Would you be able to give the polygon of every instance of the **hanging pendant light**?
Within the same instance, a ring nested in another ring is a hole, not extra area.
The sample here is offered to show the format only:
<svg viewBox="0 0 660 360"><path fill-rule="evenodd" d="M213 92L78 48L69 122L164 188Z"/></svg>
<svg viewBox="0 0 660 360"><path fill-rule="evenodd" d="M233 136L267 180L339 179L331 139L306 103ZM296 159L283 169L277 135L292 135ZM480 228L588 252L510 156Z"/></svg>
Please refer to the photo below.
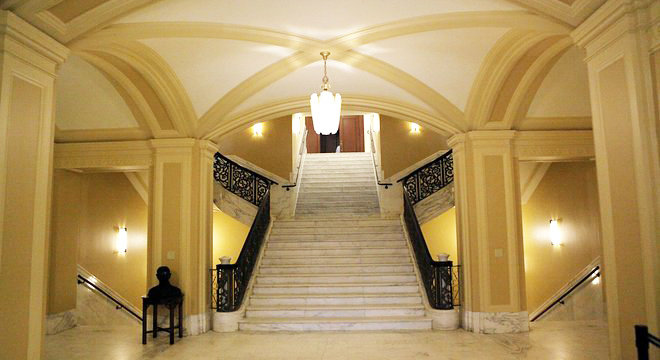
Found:
<svg viewBox="0 0 660 360"><path fill-rule="evenodd" d="M339 126L341 106L341 97L338 93L334 95L329 91L330 85L328 84L327 69L327 59L330 54L327 50L320 53L324 61L324 72L322 90L319 94L313 93L310 98L310 102L314 129L317 134L327 135L337 133Z"/></svg>

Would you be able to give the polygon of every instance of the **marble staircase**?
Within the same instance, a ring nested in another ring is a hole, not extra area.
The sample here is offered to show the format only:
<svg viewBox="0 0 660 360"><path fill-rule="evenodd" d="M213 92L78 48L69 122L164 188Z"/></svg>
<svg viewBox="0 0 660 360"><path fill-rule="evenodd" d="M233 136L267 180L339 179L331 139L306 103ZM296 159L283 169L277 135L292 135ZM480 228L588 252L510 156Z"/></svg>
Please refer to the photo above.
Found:
<svg viewBox="0 0 660 360"><path fill-rule="evenodd" d="M349 154L308 154L304 163L303 176L295 218L291 220L279 220L274 222L248 301L244 318L238 323L241 331L313 331L380 330L431 330L432 320L426 316L420 287L413 266L413 262L404 237L400 219L384 219L380 217L372 164L368 153Z"/></svg>

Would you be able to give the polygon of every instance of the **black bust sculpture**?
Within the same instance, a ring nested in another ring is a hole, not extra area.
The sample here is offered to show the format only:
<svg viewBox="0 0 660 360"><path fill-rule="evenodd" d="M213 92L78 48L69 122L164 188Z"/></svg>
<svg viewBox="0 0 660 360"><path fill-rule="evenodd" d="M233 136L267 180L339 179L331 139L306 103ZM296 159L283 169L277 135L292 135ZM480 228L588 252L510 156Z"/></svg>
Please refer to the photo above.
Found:
<svg viewBox="0 0 660 360"><path fill-rule="evenodd" d="M148 293L148 297L151 302L161 304L174 304L179 302L183 295L180 289L170 284L169 280L171 277L171 270L166 266L160 266L157 270L156 276L159 281L158 285L150 289Z"/></svg>

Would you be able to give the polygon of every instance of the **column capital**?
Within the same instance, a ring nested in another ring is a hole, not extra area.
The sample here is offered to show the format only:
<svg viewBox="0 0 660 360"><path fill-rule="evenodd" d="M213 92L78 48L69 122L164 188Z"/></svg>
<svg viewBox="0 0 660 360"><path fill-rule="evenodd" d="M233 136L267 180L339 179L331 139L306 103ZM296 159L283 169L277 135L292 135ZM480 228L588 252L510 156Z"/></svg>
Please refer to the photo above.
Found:
<svg viewBox="0 0 660 360"><path fill-rule="evenodd" d="M69 53L69 49L49 36L11 12L7 11L0 11L0 45L2 53L8 53L44 71L53 76L56 76L57 66L65 61Z"/></svg>
<svg viewBox="0 0 660 360"><path fill-rule="evenodd" d="M625 33L640 32L648 32L652 41L651 47L657 50L660 45L660 11L660 5L652 0L609 0L574 30L571 35L578 46L586 49L589 57L594 55L614 42Z"/></svg>

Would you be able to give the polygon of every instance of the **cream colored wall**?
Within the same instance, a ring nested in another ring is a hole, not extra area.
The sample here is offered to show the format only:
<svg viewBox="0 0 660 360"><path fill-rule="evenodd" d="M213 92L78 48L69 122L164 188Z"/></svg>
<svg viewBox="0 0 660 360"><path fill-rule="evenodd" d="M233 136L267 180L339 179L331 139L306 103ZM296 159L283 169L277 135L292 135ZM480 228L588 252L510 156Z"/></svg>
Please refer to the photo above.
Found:
<svg viewBox="0 0 660 360"><path fill-rule="evenodd" d="M292 144L291 117L288 116L269 121L263 123L263 135L259 137L253 135L251 126L238 132L221 138L217 142L220 153L224 155L235 155L251 163L285 179L290 179L290 174L293 168L292 153Z"/></svg>
<svg viewBox="0 0 660 360"><path fill-rule="evenodd" d="M141 308L141 297L146 293L147 229L147 206L123 173L85 174L84 196L83 201L84 211L81 229L78 253L78 263L137 307ZM126 254L121 255L114 252L118 226L126 227L128 231L128 246Z"/></svg>
<svg viewBox="0 0 660 360"><path fill-rule="evenodd" d="M138 308L141 307L141 296L146 293L147 229L147 206L123 173L108 173L80 174L57 170L54 175L53 190L53 208L52 217L48 312L55 313L75 308L75 290L76 264L79 264ZM118 226L126 227L128 231L128 249L126 254L117 254L115 248Z"/></svg>
<svg viewBox="0 0 660 360"><path fill-rule="evenodd" d="M380 157L382 170L386 178L406 168L432 154L442 149L448 149L445 137L432 131L422 127L420 133L416 134L411 134L410 129L409 122L403 120L381 115L380 120L380 136L379 147L381 151Z"/></svg>
<svg viewBox="0 0 660 360"><path fill-rule="evenodd" d="M212 264L214 265L220 262L219 258L223 256L231 256L231 263L235 263L240 253L250 228L221 211L214 211L213 216L213 259Z"/></svg>
<svg viewBox="0 0 660 360"><path fill-rule="evenodd" d="M47 314L53 314L58 313L76 308L76 284L75 280L77 273L77 252L80 233L80 220L82 215L82 195L83 175L65 170L54 170L51 217L49 267L48 296Z"/></svg>
<svg viewBox="0 0 660 360"><path fill-rule="evenodd" d="M421 229L432 257L437 261L437 254L442 253L446 253L450 255L450 260L456 264L458 259L457 254L456 218L455 208L452 208L422 225Z"/></svg>
<svg viewBox="0 0 660 360"><path fill-rule="evenodd" d="M576 276L581 270L597 257L601 255L599 211L595 163L591 162L567 162L552 164L527 203L522 207L525 274L529 310L533 311ZM563 243L560 247L551 245L549 237L549 219L558 219Z"/></svg>

